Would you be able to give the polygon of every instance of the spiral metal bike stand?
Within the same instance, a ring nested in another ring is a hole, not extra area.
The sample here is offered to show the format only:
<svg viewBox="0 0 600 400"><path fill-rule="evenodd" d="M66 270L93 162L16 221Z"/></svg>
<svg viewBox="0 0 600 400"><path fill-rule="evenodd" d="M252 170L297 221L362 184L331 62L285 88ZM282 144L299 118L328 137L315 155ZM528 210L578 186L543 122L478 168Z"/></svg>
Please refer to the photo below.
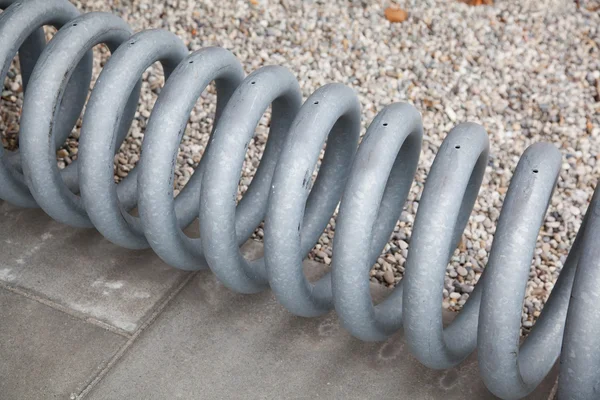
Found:
<svg viewBox="0 0 600 400"><path fill-rule="evenodd" d="M561 168L561 154L553 145L540 143L529 146L518 163L505 198L485 272L464 307L449 326L443 327L441 306L445 269L468 221L488 162L488 138L484 128L468 122L455 127L443 142L428 175L414 225L403 280L388 298L375 306L369 290L369 272L394 229L413 181L421 148L422 126L420 114L411 104L388 105L374 119L359 146L360 108L355 92L338 83L318 88L304 103L295 77L283 66L262 67L245 78L240 63L225 48L207 48L189 54L183 42L169 31L149 30L134 34L123 20L106 12L81 15L67 0L0 0L0 57L2 82L18 51L25 92L19 132L19 151L0 150L0 199L23 208L40 208L57 221L77 228L95 227L108 241L128 249L152 249L165 263L182 270L210 269L221 283L233 291L249 294L271 289L279 302L294 315L316 318L334 309L344 327L354 336L365 341L382 341L403 328L408 350L423 364L432 369L452 369L477 349L480 374L488 389L502 399L520 399L533 392L560 358L558 399L600 399L600 248L593 243L600 233L600 199L597 190L559 278L540 317L523 344L520 340L521 311L536 240ZM192 178L178 196L173 197L173 181L178 147L194 104L211 81L217 83L217 110L209 144ZM120 184L113 183L113 157L129 129L137 106L142 72L157 61L162 64L166 80L147 124L140 162ZM92 47L104 43L112 53L87 100L76 161L59 171L54 152L68 137L86 102L92 73ZM272 105L269 138L258 169L244 197L236 203L238 180L247 147L261 116ZM306 278L301 265L339 205L331 272L312 283ZM264 220L264 256L249 262L239 249ZM201 239L190 238L182 231L198 217ZM314 186L310 180L325 142L327 146ZM56 26L57 34L46 44L41 26Z"/></svg>

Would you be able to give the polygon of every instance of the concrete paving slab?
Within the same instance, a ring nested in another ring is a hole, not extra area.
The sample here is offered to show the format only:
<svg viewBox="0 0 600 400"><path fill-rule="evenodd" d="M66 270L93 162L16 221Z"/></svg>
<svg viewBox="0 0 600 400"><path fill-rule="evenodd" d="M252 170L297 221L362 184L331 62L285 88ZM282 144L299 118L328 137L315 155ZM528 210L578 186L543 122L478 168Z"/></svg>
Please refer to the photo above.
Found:
<svg viewBox="0 0 600 400"><path fill-rule="evenodd" d="M250 296L231 293L207 271L196 276L166 309L152 326L142 334L120 361L91 392L89 398L97 400L121 398L134 399L215 399L220 398L269 399L282 398L305 399L493 399L479 378L475 356L456 368L444 371L428 370L409 355L401 333L383 343L365 343L351 337L339 324L334 313L319 318L307 319L292 316L277 303L270 292ZM530 399L546 400L554 382L551 376ZM376 298L386 295L380 290L374 293ZM313 262L308 268L317 268Z"/></svg>
<svg viewBox="0 0 600 400"><path fill-rule="evenodd" d="M6 284L23 288L57 303L82 315L98 319L124 332L133 333L161 299L188 274L164 264L151 250L135 251L124 249L109 242L93 229L74 229L54 221L40 210L21 209L0 201L0 248L2 252L0 259L0 280Z"/></svg>
<svg viewBox="0 0 600 400"><path fill-rule="evenodd" d="M56 310L45 305L1 288L0 291L0 399L69 399L72 393L79 393L87 383L98 371L118 350L126 342L125 338Z"/></svg>
<svg viewBox="0 0 600 400"><path fill-rule="evenodd" d="M277 303L269 292L254 296L238 295L228 290L209 272L199 273L162 309L158 310L190 276L164 264L150 251L130 251L111 244L95 231L70 228L53 221L39 210L24 210L0 203L0 285L31 297L37 295L38 302L10 293L0 296L0 378L0 398L49 398L39 394L79 393L84 382L94 382L83 394L95 399L234 398L463 399L468 398L493 399L480 380L475 355L457 368L445 371L429 371L409 355L401 333L384 343L365 343L353 338L340 326L334 313L315 319L293 317ZM530 399L546 400L555 380L555 372ZM307 261L305 271L312 280L325 272L322 264ZM261 246L251 241L243 247L250 259L262 254ZM380 286L373 286L374 298L381 299L389 292ZM91 319L94 324L108 324L119 336L84 321ZM57 308L84 319L70 318ZM153 323L147 318L151 313L156 319ZM106 362L120 348L118 355Z"/></svg>

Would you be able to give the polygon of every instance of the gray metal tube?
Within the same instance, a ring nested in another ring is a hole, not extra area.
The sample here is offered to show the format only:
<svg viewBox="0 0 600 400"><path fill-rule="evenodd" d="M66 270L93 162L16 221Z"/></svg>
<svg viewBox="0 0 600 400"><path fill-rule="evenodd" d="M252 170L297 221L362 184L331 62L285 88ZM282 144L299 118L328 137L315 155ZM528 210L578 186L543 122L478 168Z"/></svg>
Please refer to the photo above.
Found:
<svg viewBox="0 0 600 400"><path fill-rule="evenodd" d="M51 216L58 221L69 225L83 227L93 227L81 200L77 194L79 190L77 164L77 159L63 170L57 169L56 154L53 144L56 133L55 122L60 111L55 105L61 104L73 72L81 61L96 44L105 43L112 52L124 41L132 35L132 31L124 21L110 13L90 13L73 20L66 26L60 29L44 50L33 72L25 98L21 120L20 142L24 166L23 170L32 194L38 204Z"/></svg>
<svg viewBox="0 0 600 400"><path fill-rule="evenodd" d="M387 241L403 208L414 177L419 157L422 135L421 116L413 106L406 104L394 104L385 108L372 122L359 148L341 203L337 220L332 263L332 280L335 308L343 324L353 335L365 340L383 340L402 326L402 283L384 303L374 306L370 295L369 284L369 270L383 247L383 238ZM383 307L391 311L383 317L381 311Z"/></svg>
<svg viewBox="0 0 600 400"><path fill-rule="evenodd" d="M202 177L206 164L204 156L189 181L177 197L173 200L173 179L179 145L192 109L203 91L211 81L215 81L217 89L217 108L214 125L218 123L223 109L242 80L244 75L241 64L229 51L219 48L208 48L189 55L174 71L165 85L154 107L146 129L139 166L140 172L138 178L139 200L139 211L146 238L153 249L164 261L181 269L194 270L207 267L200 240L190 238L183 233L182 229L190 224L199 215L199 205Z"/></svg>
<svg viewBox="0 0 600 400"><path fill-rule="evenodd" d="M162 30L149 30L134 35L116 50L104 67L91 94L83 121L79 153L80 157L79 172L81 179L81 196L89 218L95 227L109 240L124 247L136 249L148 247L139 218L128 213L137 203L137 177L138 169L134 168L120 184L114 184L113 157L124 134L119 132L127 132L137 104L139 80L143 72L155 62L160 61L166 78L189 53L181 40L172 33Z"/></svg>
<svg viewBox="0 0 600 400"><path fill-rule="evenodd" d="M527 281L537 239L561 166L561 153L552 145L540 143L530 146L521 158L510 184L500 217L486 270L486 278L483 282L483 289L478 334L478 354L480 370L487 387L497 396L508 399L524 397L537 386L550 370L559 354L564 318L549 320L543 326L539 320L535 330L544 329L544 346L538 346L537 351L519 352L521 314ZM523 346L533 343L534 337L529 337Z"/></svg>
<svg viewBox="0 0 600 400"><path fill-rule="evenodd" d="M600 306L600 247L595 243L600 235L600 188L596 188L595 192L576 240L577 250L581 251L577 267L577 274L574 281L570 299L562 349L560 360L561 366L560 370L558 398L562 400L591 400L600 398Z"/></svg>
<svg viewBox="0 0 600 400"><path fill-rule="evenodd" d="M278 300L295 315L316 316L335 308L344 327L363 340L384 340L404 325L407 347L418 360L432 368L455 367L477 347L481 374L488 389L503 399L518 399L531 393L556 362L562 347L559 395L560 399L596 399L600 390L600 340L596 334L600 327L600 251L594 242L600 227L600 194L597 190L573 246L542 313L525 341L519 347L522 306L535 243L562 164L558 150L549 144L534 144L526 150L515 171L503 206L486 269L462 310L448 327L442 326L442 291L447 264L460 239L478 193L488 158L488 137L482 126L466 123L455 127L442 143L426 181L410 241L404 279L387 299L375 306L369 292L369 272L392 233L410 189L418 162L423 132L420 114L410 104L390 104L375 117L357 151L360 126L359 102L350 88L333 83L316 90L303 105L299 84L287 69L274 66L261 68L244 79L242 67L229 51L213 47L190 54L184 44L169 31L151 30L133 35L126 23L106 13L80 15L67 0L0 0L0 78L4 79L17 51L21 61L25 98L20 125L20 152L7 152L0 148L0 199L25 207L41 206L53 218L73 226L96 227L110 241L131 249L151 247L164 261L180 269L195 270L209 267L226 286L238 292L254 293L271 287ZM113 179L113 157L128 132L137 107L141 73L155 62L161 62L167 79L148 121L139 165L117 186ZM177 153L192 108L212 80L217 87L217 108L209 144L192 178L175 199L173 184ZM105 42L113 53L97 80L84 115L77 160L63 170L57 169L55 151L70 133L85 103L91 77L91 47ZM236 204L239 177L247 147L266 108L273 108L269 137L260 165L243 198ZM301 264L319 238L339 205L331 272L315 282L308 282ZM239 249L264 219L265 257L246 261ZM201 238L191 239L181 231L199 217ZM45 24L61 28L47 46L42 28ZM326 148L314 185L312 179L324 143Z"/></svg>
<svg viewBox="0 0 600 400"><path fill-rule="evenodd" d="M58 28L80 15L77 9L66 0L30 0L26 1L13 2L0 16L0 36L2 40L0 44L0 81L4 82L12 60L20 49L25 46L24 58L26 67L23 77L29 88L29 72L39 53L45 40L39 28L45 25L52 25ZM64 100L54 105L57 109L52 129L56 130L55 142L50 144L56 149L67 138L80 114L86 99L91 78L92 62L92 53L87 53L72 74L72 78L65 89ZM0 197L13 204L25 207L37 207L36 201L30 191L22 174L18 159L18 155L6 156L6 151L0 147ZM24 97L27 101L28 94L26 89ZM3 8L10 2L3 1Z"/></svg>
<svg viewBox="0 0 600 400"><path fill-rule="evenodd" d="M269 286L263 261L250 264L240 253L239 246L247 240L265 216L272 178L284 142L301 104L300 89L294 76L285 68L276 66L262 67L250 75L241 83L225 108L215 128L206 157L206 169L203 176L199 218L202 243L206 258L211 269L226 286L241 293L253 293L261 291ZM236 199L239 177L248 144L262 115L272 103L272 118L268 142L259 167L244 197L236 207Z"/></svg>
<svg viewBox="0 0 600 400"><path fill-rule="evenodd" d="M271 188L265 230L265 262L271 288L279 301L290 311L297 315L308 316L320 315L332 309L331 277L327 274L315 283L309 283L304 274L302 262L324 231L338 204L345 186L357 147L360 131L360 105L357 97L351 89L341 84L328 84L313 93L302 106L290 130L288 139L280 157ZM311 190L312 177L325 141L327 146L315 183Z"/></svg>

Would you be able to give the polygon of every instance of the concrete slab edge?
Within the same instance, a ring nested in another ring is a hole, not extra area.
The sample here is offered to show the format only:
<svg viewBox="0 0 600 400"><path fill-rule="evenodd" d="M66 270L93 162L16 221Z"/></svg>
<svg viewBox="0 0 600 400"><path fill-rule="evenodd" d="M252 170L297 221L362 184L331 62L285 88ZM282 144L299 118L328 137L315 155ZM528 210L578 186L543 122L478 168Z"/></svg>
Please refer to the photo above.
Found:
<svg viewBox="0 0 600 400"><path fill-rule="evenodd" d="M147 317L133 334L131 334L127 341L117 352L98 372L88 379L82 391L77 395L72 397L72 400L80 400L85 398L93 389L120 360L127 352L138 338L158 317L169 304L185 287L193 278L197 273L194 272L187 275L172 289L165 295L154 309Z"/></svg>
<svg viewBox="0 0 600 400"><path fill-rule="evenodd" d="M130 333L87 315L53 301L36 292L16 286L8 284L4 281L0 281L0 288L2 288L13 293L23 296L30 300L38 302L55 310L59 311L79 320L81 320L89 324L94 325L110 332L129 339L132 335Z"/></svg>

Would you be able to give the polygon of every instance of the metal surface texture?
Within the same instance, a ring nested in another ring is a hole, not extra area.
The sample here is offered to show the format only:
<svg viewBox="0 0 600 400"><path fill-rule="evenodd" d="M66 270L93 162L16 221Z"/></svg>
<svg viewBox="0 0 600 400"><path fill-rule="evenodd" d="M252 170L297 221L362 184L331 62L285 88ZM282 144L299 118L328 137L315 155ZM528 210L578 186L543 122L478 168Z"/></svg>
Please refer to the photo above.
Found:
<svg viewBox="0 0 600 400"><path fill-rule="evenodd" d="M600 249L594 242L600 231L600 198L596 192L566 263L538 322L520 345L521 311L536 240L561 168L561 154L552 144L534 144L525 151L513 176L502 209L488 263L478 285L456 319L445 329L442 323L442 293L446 266L460 239L477 196L488 160L488 137L482 126L465 122L452 130L442 144L427 178L414 225L403 280L388 298L375 306L369 294L369 272L394 229L413 181L421 148L422 128L420 113L409 104L388 105L375 117L359 147L360 107L354 91L340 84L329 84L315 91L304 103L295 77L285 67L266 66L245 77L241 65L229 51L217 47L189 53L182 41L168 31L150 30L135 34L121 18L105 13L81 14L66 0L0 0L0 55L2 83L18 51L25 91L17 152L0 149L0 199L22 207L41 207L54 219L75 227L95 227L111 242L130 249L152 248L166 263L183 270L210 269L229 289L252 294L271 287L278 300L293 314L310 317L336 310L345 328L361 340L383 340L403 327L410 352L427 367L443 369L455 366L477 349L482 377L492 393L504 399L518 399L533 391L560 357L559 399L596 399L600 397ZM178 150L191 110L209 83L216 82L218 105L210 141L199 166L181 193L174 198L173 180ZM155 62L162 63L166 80L147 125L139 165L118 185L113 180L113 158L135 115L142 72ZM85 108L77 160L61 171L57 167L55 151L68 137L86 102L92 74L92 48L103 42L113 52L98 78ZM308 282L301 265L339 205L331 272L315 282ZM242 200L236 202L239 177L247 148L262 114L272 106L269 138L258 169ZM238 249L264 220L264 259L246 260ZM198 217L201 238L190 238L182 231ZM41 27L53 24L59 31L47 45ZM311 180L324 144L328 144L314 184Z"/></svg>

